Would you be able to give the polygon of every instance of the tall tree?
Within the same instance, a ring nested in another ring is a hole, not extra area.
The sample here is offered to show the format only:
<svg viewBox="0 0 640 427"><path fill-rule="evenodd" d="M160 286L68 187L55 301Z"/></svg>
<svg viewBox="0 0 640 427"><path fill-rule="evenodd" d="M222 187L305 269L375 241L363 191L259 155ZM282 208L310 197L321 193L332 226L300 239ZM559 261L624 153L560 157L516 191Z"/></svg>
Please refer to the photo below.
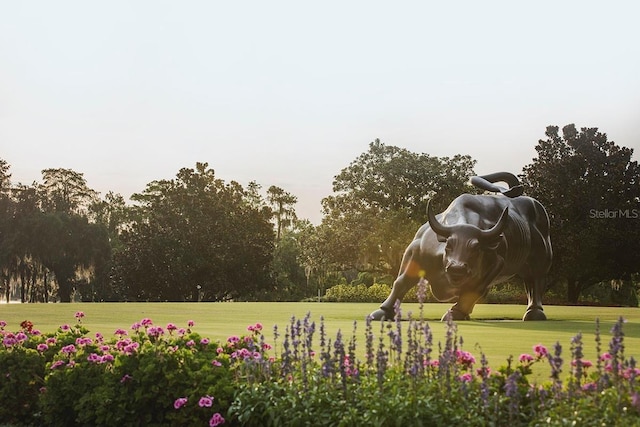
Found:
<svg viewBox="0 0 640 427"><path fill-rule="evenodd" d="M10 197L11 175L9 172L10 166L4 159L0 159L0 288L5 299L9 302L10 292L11 264L14 257L13 238L12 238L14 230L12 222L14 217L13 211L15 206Z"/></svg>
<svg viewBox="0 0 640 427"><path fill-rule="evenodd" d="M325 215L318 231L332 248L326 251L336 268L379 271L389 274L397 273L404 249L418 228L426 219L426 203L430 198L438 209L443 209L455 197L473 189L467 184L475 163L469 156L457 155L451 158L445 157L439 158L423 153L414 153L403 148L385 145L377 139L369 145L368 151L362 154L334 178L333 187L334 194L322 200Z"/></svg>
<svg viewBox="0 0 640 427"><path fill-rule="evenodd" d="M297 218L295 210L295 205L297 202L297 197L287 192L283 188L271 185L267 191L267 200L271 206L275 221L276 231L276 242L280 242L283 230L294 224L294 223Z"/></svg>
<svg viewBox="0 0 640 427"><path fill-rule="evenodd" d="M89 205L96 196L96 192L88 187L83 174L70 169L60 168L51 168L42 170L43 181L39 188L42 193L42 199L43 209L47 211L64 212L76 214L85 214Z"/></svg>
<svg viewBox="0 0 640 427"><path fill-rule="evenodd" d="M215 176L214 170L209 168L207 163L197 163L195 169L182 168L173 180L152 181L143 193L133 195L132 199L138 203L132 222L122 233L123 250L115 254L115 267L118 290L127 299L160 301L164 300L177 301L218 301L242 297L247 298L270 285L269 268L273 251L273 228L269 222L268 212L252 207L244 189L236 182L226 183Z"/></svg>
<svg viewBox="0 0 640 427"><path fill-rule="evenodd" d="M603 280L618 279L627 280L640 269L640 228L636 224L635 214L640 214L640 169L637 162L632 160L633 150L616 144L596 128L582 128L579 132L573 123L563 127L561 136L557 126L548 126L545 133L546 139L540 140L536 148L538 155L532 163L524 167L521 178L528 187L528 194L538 199L548 210L551 223L551 234L554 250L553 277L567 282L569 302L577 303L580 295L584 290Z"/></svg>
<svg viewBox="0 0 640 427"><path fill-rule="evenodd" d="M80 281L81 277L89 278L100 273L100 269L106 265L110 256L110 247L106 228L102 225L89 223L86 217L69 214L65 212L51 212L38 215L35 219L31 240L36 246L31 250L39 261L55 275L56 282L58 286L58 296L61 302L70 302L73 293L77 288L78 283L88 283L88 280Z"/></svg>

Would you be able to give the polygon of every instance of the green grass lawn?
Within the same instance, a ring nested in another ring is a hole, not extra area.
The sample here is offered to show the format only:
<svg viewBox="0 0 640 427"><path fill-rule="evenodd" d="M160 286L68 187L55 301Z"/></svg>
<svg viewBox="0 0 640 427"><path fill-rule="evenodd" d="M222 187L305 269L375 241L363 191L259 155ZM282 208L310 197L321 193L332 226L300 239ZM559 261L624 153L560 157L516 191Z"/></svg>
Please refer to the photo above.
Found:
<svg viewBox="0 0 640 427"><path fill-rule="evenodd" d="M21 321L30 319L41 332L54 332L62 323L75 324L75 311L85 312L83 323L92 333L100 332L109 337L116 328L129 329L133 323L147 317L152 319L155 325L163 326L170 322L186 327L187 320L195 321L194 331L213 340L224 340L231 335L243 335L246 331L246 326L258 322L263 323L266 340L273 343L272 327L277 324L282 335L291 317L303 318L309 312L317 324L323 316L328 336L333 338L339 328L346 337L352 336L354 321L358 323L356 335L360 355L364 353L364 340L365 316L377 308L377 304L350 303L234 303L82 303L60 304L0 304L0 319L8 323L8 330L17 330ZM579 332L583 334L585 358L595 361L594 321L600 318L603 352L608 345L611 326L621 315L628 322L624 325L625 339L625 355L640 357L640 308L546 306L545 311L549 320L545 322L525 322L519 321L526 307L517 305L497 305L481 304L476 306L472 321L458 322L458 335L463 337L465 349L478 357L481 351L486 354L491 366L496 368L504 364L511 354L516 360L521 353L532 353L532 346L541 343L551 350L556 341L562 343L565 361L569 356L571 338ZM450 304L425 304L423 313L433 330L435 343L444 340L444 324L439 320ZM403 317L412 312L416 317L419 313L419 304L402 304ZM534 369L534 375L544 380L549 373L545 365ZM381 328L376 324L373 331L378 334ZM319 339L316 333L315 346L319 346Z"/></svg>

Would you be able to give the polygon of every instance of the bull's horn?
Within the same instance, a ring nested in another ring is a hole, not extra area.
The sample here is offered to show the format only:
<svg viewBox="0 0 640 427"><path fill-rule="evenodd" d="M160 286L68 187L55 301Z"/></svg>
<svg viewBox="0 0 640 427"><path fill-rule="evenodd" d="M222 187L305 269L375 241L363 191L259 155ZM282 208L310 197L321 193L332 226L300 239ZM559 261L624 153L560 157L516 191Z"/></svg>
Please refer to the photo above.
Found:
<svg viewBox="0 0 640 427"><path fill-rule="evenodd" d="M432 211L430 199L427 203L427 211L428 221L432 230L438 235L446 238L450 236L452 232L452 227L439 223Z"/></svg>
<svg viewBox="0 0 640 427"><path fill-rule="evenodd" d="M486 230L482 230L482 237L488 241L496 239L503 231L506 226L508 219L508 207L505 207L499 219L495 225L490 229Z"/></svg>

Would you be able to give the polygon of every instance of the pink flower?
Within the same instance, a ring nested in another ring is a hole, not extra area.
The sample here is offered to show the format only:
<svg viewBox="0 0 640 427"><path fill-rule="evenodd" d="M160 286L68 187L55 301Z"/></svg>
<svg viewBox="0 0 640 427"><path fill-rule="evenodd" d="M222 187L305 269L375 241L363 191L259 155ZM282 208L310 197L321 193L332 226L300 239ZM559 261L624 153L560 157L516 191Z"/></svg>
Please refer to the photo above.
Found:
<svg viewBox="0 0 640 427"><path fill-rule="evenodd" d="M52 370L54 370L60 367L65 365L65 362L61 360L59 360L54 362L53 362L50 368Z"/></svg>
<svg viewBox="0 0 640 427"><path fill-rule="evenodd" d="M231 336L226 340L231 344L235 344L239 342L240 340L241 339L237 336Z"/></svg>
<svg viewBox="0 0 640 427"><path fill-rule="evenodd" d="M0 320L0 329L4 329L7 325L7 322L3 320Z"/></svg>
<svg viewBox="0 0 640 427"><path fill-rule="evenodd" d="M534 359L534 357L528 354L521 354L519 357L519 362L524 364L528 364L532 362Z"/></svg>
<svg viewBox="0 0 640 427"><path fill-rule="evenodd" d="M211 427L215 427L217 426L225 423L225 420L220 413L215 413L212 417L209 422L209 426Z"/></svg>
<svg viewBox="0 0 640 427"><path fill-rule="evenodd" d="M203 338L202 340L201 338L200 344L205 345L205 346L209 344L210 342L211 341L207 338Z"/></svg>
<svg viewBox="0 0 640 427"><path fill-rule="evenodd" d="M91 344L93 339L84 337L80 337L76 339L76 345L80 346L80 347Z"/></svg>
<svg viewBox="0 0 640 427"><path fill-rule="evenodd" d="M195 344L194 340L189 340L189 341L185 343L186 347L190 348L194 346Z"/></svg>
<svg viewBox="0 0 640 427"><path fill-rule="evenodd" d="M76 351L76 347L72 344L71 344L62 348L61 351L63 354L68 354L75 353Z"/></svg>
<svg viewBox="0 0 640 427"><path fill-rule="evenodd" d="M174 401L174 407L175 409L179 409L180 408L186 404L188 399L186 397L183 397L179 398Z"/></svg>
<svg viewBox="0 0 640 427"><path fill-rule="evenodd" d="M43 343L37 345L37 349L39 352L43 352L47 350L48 349L48 345Z"/></svg>
<svg viewBox="0 0 640 427"><path fill-rule="evenodd" d="M548 355L548 351L546 347L545 346L541 344L538 344L533 347L533 349L535 354L537 358L541 359L539 358L545 357Z"/></svg>
<svg viewBox="0 0 640 427"><path fill-rule="evenodd" d="M67 324L63 324L65 325L61 325L60 328L62 331L66 331L70 330L70 326Z"/></svg>
<svg viewBox="0 0 640 427"><path fill-rule="evenodd" d="M460 381L465 382L471 382L473 379L472 375L469 373L463 373L459 378Z"/></svg>
<svg viewBox="0 0 640 427"><path fill-rule="evenodd" d="M612 357L610 353L606 352L600 356L600 360L603 361L607 361L612 359Z"/></svg>
<svg viewBox="0 0 640 427"><path fill-rule="evenodd" d="M217 353L219 354L224 353L224 349L222 347L218 347L216 350Z"/></svg>
<svg viewBox="0 0 640 427"><path fill-rule="evenodd" d="M149 318L145 318L140 321L141 325L145 327L150 326L153 324L152 320Z"/></svg>
<svg viewBox="0 0 640 427"><path fill-rule="evenodd" d="M623 371L622 372L622 376L626 379L636 378L636 377L640 376L640 368L628 368Z"/></svg>
<svg viewBox="0 0 640 427"><path fill-rule="evenodd" d="M123 350L124 354L127 355L131 355L137 351L139 347L139 343L137 342L132 342L124 347Z"/></svg>
<svg viewBox="0 0 640 427"><path fill-rule="evenodd" d="M488 377L491 373L491 369L488 367L481 367L476 370L477 375L481 377Z"/></svg>
<svg viewBox="0 0 640 427"><path fill-rule="evenodd" d="M212 362L212 366L217 367L223 366L221 365L223 364L219 361L215 359Z"/></svg>
<svg viewBox="0 0 640 427"><path fill-rule="evenodd" d="M439 360L435 359L434 360L426 361L425 362L425 366L427 366L435 368L439 367Z"/></svg>
<svg viewBox="0 0 640 427"><path fill-rule="evenodd" d="M126 331L123 329L119 328L115 330L114 334L116 335L123 336L128 335L127 331Z"/></svg>
<svg viewBox="0 0 640 427"><path fill-rule="evenodd" d="M94 363L98 363L101 361L101 357L97 354L95 353L91 353L87 358L88 361Z"/></svg>
<svg viewBox="0 0 640 427"><path fill-rule="evenodd" d="M580 363L583 368L589 368L593 366L592 362L591 362L588 360L580 360ZM573 361L572 359L571 365L575 367L576 366L578 365L578 360L574 359Z"/></svg>
<svg viewBox="0 0 640 427"><path fill-rule="evenodd" d="M159 327L155 327L153 326L149 328L148 329L148 333L147 331L148 336L153 337L158 337L165 334L163 328Z"/></svg>
<svg viewBox="0 0 640 427"><path fill-rule="evenodd" d="M75 317L79 322L84 316L85 318L85 314L81 311L79 311L75 313Z"/></svg>
<svg viewBox="0 0 640 427"><path fill-rule="evenodd" d="M187 323L188 327L193 327L195 324L196 323L192 320L189 320Z"/></svg>
<svg viewBox="0 0 640 427"><path fill-rule="evenodd" d="M136 323L132 324L131 329L137 332L141 327L142 325L138 322L134 322Z"/></svg>
<svg viewBox="0 0 640 427"><path fill-rule="evenodd" d="M456 353L458 363L463 364L461 365L469 366L475 363L476 361L474 357L471 353L465 351L459 350L457 350Z"/></svg>
<svg viewBox="0 0 640 427"><path fill-rule="evenodd" d="M104 363L113 362L114 360L114 356L110 354L104 354L101 358L100 363Z"/></svg>
<svg viewBox="0 0 640 427"><path fill-rule="evenodd" d="M267 350L271 350L272 348L272 346L271 345L267 343L263 343L262 345L262 349L266 351ZM313 358L313 355L312 356Z"/></svg>
<svg viewBox="0 0 640 427"><path fill-rule="evenodd" d="M200 398L199 403L198 403L200 407L211 407L213 403L213 400L214 398L210 396L204 396Z"/></svg>
<svg viewBox="0 0 640 427"><path fill-rule="evenodd" d="M133 377L128 374L126 374L121 378L120 383L124 383L132 379ZM175 406L175 401L174 404Z"/></svg>
<svg viewBox="0 0 640 427"><path fill-rule="evenodd" d="M166 327L170 334L177 329L177 327L176 325L172 323L168 323Z"/></svg>

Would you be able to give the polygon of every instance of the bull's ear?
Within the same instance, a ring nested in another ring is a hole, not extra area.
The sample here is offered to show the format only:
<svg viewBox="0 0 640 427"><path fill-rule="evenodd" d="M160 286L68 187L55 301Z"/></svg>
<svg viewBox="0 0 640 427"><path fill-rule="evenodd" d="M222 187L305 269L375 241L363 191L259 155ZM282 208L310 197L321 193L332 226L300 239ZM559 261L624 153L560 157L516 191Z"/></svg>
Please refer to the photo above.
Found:
<svg viewBox="0 0 640 427"><path fill-rule="evenodd" d="M446 243L447 239L447 237L442 236L436 233L436 235L438 242L445 243Z"/></svg>

